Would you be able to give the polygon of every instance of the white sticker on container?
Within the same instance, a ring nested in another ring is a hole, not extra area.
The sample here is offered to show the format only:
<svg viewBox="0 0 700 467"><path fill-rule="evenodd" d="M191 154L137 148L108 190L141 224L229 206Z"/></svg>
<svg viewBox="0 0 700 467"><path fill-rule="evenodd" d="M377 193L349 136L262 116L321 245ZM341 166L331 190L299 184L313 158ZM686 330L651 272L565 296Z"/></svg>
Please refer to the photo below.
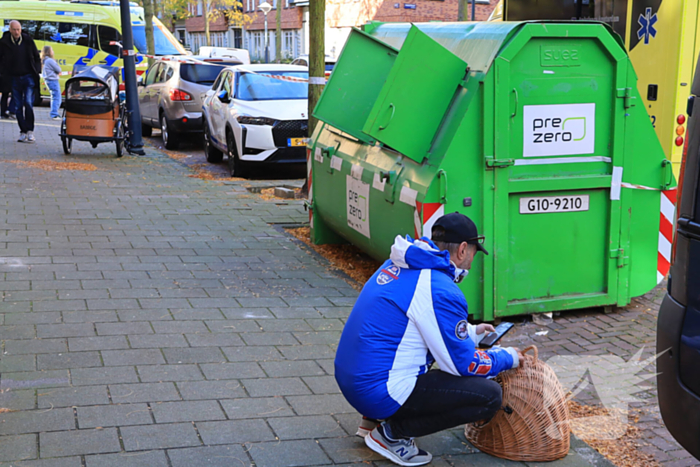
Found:
<svg viewBox="0 0 700 467"><path fill-rule="evenodd" d="M415 208L415 204L417 196L417 191L407 186L403 186L400 193L400 201L409 205Z"/></svg>
<svg viewBox="0 0 700 467"><path fill-rule="evenodd" d="M346 185L347 191L346 195L347 209L347 222L348 226L365 236L371 238L370 234L369 215L369 196L370 188L369 184L356 179L349 175L346 175Z"/></svg>
<svg viewBox="0 0 700 467"><path fill-rule="evenodd" d="M385 188L386 181L382 179L379 173L374 173L373 183L372 186L376 189L383 192Z"/></svg>
<svg viewBox="0 0 700 467"><path fill-rule="evenodd" d="M342 160L341 158L336 156L332 156L331 159L331 168L337 170L341 170L342 166Z"/></svg>
<svg viewBox="0 0 700 467"><path fill-rule="evenodd" d="M323 153L321 148L320 147L316 147L315 149L314 156L315 160L320 163L324 162L323 161Z"/></svg>
<svg viewBox="0 0 700 467"><path fill-rule="evenodd" d="M613 169L611 186L610 193L610 200L620 200L621 191L622 183L623 167L615 167L614 165Z"/></svg>
<svg viewBox="0 0 700 467"><path fill-rule="evenodd" d="M351 169L351 176L356 179L361 180L364 168L360 165L354 164Z"/></svg>
<svg viewBox="0 0 700 467"><path fill-rule="evenodd" d="M593 154L595 143L595 103L588 103L584 104L527 105L523 106L523 157L554 156Z"/></svg>

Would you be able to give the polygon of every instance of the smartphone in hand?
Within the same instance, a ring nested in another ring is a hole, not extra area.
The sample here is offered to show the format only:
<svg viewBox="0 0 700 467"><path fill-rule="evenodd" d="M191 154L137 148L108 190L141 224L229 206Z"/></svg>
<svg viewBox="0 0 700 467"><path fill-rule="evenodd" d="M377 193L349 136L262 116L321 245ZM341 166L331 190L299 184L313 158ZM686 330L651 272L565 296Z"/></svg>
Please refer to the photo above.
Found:
<svg viewBox="0 0 700 467"><path fill-rule="evenodd" d="M479 344L480 347L490 348L498 342L508 331L514 327L514 324L509 322L503 322L495 327L495 332L491 332L484 337Z"/></svg>

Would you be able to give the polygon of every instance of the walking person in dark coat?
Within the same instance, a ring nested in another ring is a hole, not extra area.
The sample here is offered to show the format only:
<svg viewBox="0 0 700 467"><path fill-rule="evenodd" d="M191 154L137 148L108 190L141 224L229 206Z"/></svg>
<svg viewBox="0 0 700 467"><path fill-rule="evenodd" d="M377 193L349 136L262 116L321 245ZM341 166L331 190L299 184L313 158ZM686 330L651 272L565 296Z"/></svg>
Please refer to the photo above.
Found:
<svg viewBox="0 0 700 467"><path fill-rule="evenodd" d="M3 70L8 70L12 78L12 91L17 120L20 128L19 142L35 143L33 102L41 70L41 62L39 52L32 37L23 32L19 21L13 20L10 24L10 30L4 33L0 41L0 65Z"/></svg>

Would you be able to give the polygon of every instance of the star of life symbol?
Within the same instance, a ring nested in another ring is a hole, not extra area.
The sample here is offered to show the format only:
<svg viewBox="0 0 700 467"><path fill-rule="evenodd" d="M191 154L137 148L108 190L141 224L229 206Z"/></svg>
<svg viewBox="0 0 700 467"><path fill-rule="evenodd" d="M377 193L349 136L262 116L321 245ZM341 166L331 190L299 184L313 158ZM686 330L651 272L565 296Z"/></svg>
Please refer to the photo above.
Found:
<svg viewBox="0 0 700 467"><path fill-rule="evenodd" d="M639 25L641 26L637 32L639 41L644 37L644 43L648 45L650 37L655 37L657 32L653 25L658 21L656 12L652 16L652 7L647 7L644 15L640 15L638 21Z"/></svg>
<svg viewBox="0 0 700 467"><path fill-rule="evenodd" d="M603 407L607 410L608 414L588 417L572 418L569 424L573 432L583 434L582 439L618 439L626 433L629 424L628 420L629 410L627 404L640 401L633 394L648 389L639 385L657 374L638 375L645 367L653 363L663 352L641 361L643 347L627 361L616 355L571 355L555 356L547 360L559 379L569 400L582 393L597 395ZM546 432L556 440L560 435L560 430L551 425Z"/></svg>

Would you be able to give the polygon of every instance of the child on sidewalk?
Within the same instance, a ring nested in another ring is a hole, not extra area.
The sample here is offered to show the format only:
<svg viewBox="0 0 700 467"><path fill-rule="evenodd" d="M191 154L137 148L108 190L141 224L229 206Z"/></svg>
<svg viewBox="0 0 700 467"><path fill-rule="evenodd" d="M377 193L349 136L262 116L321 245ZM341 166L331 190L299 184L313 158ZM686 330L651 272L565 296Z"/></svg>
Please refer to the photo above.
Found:
<svg viewBox="0 0 700 467"><path fill-rule="evenodd" d="M52 47L47 45L42 48L41 57L43 68L43 76L46 84L50 91L51 103L50 117L54 120L60 120L59 109L62 101L61 92L59 81L59 76L62 70L54 58L54 53Z"/></svg>

